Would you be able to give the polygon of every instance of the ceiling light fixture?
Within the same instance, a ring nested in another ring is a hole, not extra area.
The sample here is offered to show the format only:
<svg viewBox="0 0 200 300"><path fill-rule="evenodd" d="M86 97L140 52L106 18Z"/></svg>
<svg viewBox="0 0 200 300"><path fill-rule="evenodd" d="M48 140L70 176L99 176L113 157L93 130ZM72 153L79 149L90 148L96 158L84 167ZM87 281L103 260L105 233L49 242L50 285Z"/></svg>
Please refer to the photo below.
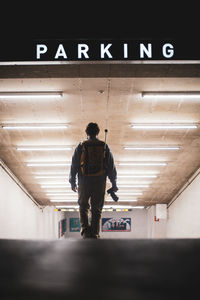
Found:
<svg viewBox="0 0 200 300"><path fill-rule="evenodd" d="M77 205L59 205L55 207L58 208L75 208L75 209L80 207Z"/></svg>
<svg viewBox="0 0 200 300"><path fill-rule="evenodd" d="M27 166L30 167L50 167L65 166L69 166L72 164L68 163L28 163Z"/></svg>
<svg viewBox="0 0 200 300"><path fill-rule="evenodd" d="M126 176L131 175L145 175L143 174L148 175L158 175L160 172L158 170L154 171L149 171L145 169L145 170L143 169L139 171L138 170L134 171L128 170L128 173L127 170L128 169L124 170L124 172L119 171L117 174L120 175L128 175Z"/></svg>
<svg viewBox="0 0 200 300"><path fill-rule="evenodd" d="M165 166L168 164L165 162L121 162L117 164L120 166Z"/></svg>
<svg viewBox="0 0 200 300"><path fill-rule="evenodd" d="M58 185L54 184L56 185L41 185L41 188L44 189L58 189L62 188L67 189L65 188L69 188L71 187L67 184L63 185Z"/></svg>
<svg viewBox="0 0 200 300"><path fill-rule="evenodd" d="M60 199L51 200L53 199L49 200L52 202L76 202L77 204L77 200L78 199L74 200L70 199L72 200Z"/></svg>
<svg viewBox="0 0 200 300"><path fill-rule="evenodd" d="M48 196L52 199L57 199L58 197L58 196L63 199L65 199L63 198L70 199L68 197L72 198L71 197L77 198L77 196L78 198L77 193L73 192L74 193L71 193L63 195L59 195L55 196L57 195Z"/></svg>
<svg viewBox="0 0 200 300"><path fill-rule="evenodd" d="M20 99L29 98L47 99L52 98L60 98L64 95L63 94L62 92L48 91L50 92L41 92L37 91L39 92L0 92L0 99L11 99L22 98Z"/></svg>
<svg viewBox="0 0 200 300"><path fill-rule="evenodd" d="M119 199L118 202L137 202L137 199L126 200L125 198L125 200ZM104 200L107 202L113 202L113 200Z"/></svg>
<svg viewBox="0 0 200 300"><path fill-rule="evenodd" d="M128 178L123 178L125 179L118 180L118 185L122 184L126 184L129 183L127 184L141 185L139 184L143 185L147 185L152 184L152 181L148 181L150 180L146 181L147 180L143 181L142 179L137 179L135 180L134 178L133 182L131 178L129 182Z"/></svg>
<svg viewBox="0 0 200 300"><path fill-rule="evenodd" d="M157 178L157 175L118 175L118 178Z"/></svg>
<svg viewBox="0 0 200 300"><path fill-rule="evenodd" d="M68 128L68 125L66 124L62 125L50 124L24 124L16 125L9 124L5 125L1 125L1 127L5 130L50 130L64 129Z"/></svg>
<svg viewBox="0 0 200 300"><path fill-rule="evenodd" d="M59 185L57 186L61 185L65 185L67 181L65 182L42 182L39 184L44 185L50 185L48 186L53 185Z"/></svg>
<svg viewBox="0 0 200 300"><path fill-rule="evenodd" d="M59 189L59 188L55 190L49 189L50 190L45 190L46 193L63 193L67 192L68 193L72 191L69 187L68 188L62 189L63 188Z"/></svg>
<svg viewBox="0 0 200 300"><path fill-rule="evenodd" d="M198 91L189 91L183 92L185 91L178 92L174 91L176 92L168 91L170 92L157 92L153 91L155 92L142 92L141 95L143 99L161 98L162 99L171 99L182 98L187 99L196 98L200 99L200 92Z"/></svg>
<svg viewBox="0 0 200 300"><path fill-rule="evenodd" d="M17 147L17 150L20 151L69 151L73 149L70 147Z"/></svg>
<svg viewBox="0 0 200 300"><path fill-rule="evenodd" d="M132 184L128 185L124 184L125 185L121 184L118 184L118 187L121 188L147 188L150 186L148 185L138 185L140 184L136 185L130 185Z"/></svg>
<svg viewBox="0 0 200 300"><path fill-rule="evenodd" d="M142 195L142 192L121 192L117 193L118 196L122 196L126 195L127 196L138 195Z"/></svg>
<svg viewBox="0 0 200 300"><path fill-rule="evenodd" d="M61 176L65 175L68 176L69 174L64 171L63 172L61 171L55 172L57 171L37 171L39 172L35 171L37 172L33 172L30 174L37 175L52 176L57 176L57 175Z"/></svg>
<svg viewBox="0 0 200 300"><path fill-rule="evenodd" d="M104 208L114 208L112 209L119 208L128 208L132 209L137 208L144 208L144 206L136 206L122 205L104 205L103 209Z"/></svg>
<svg viewBox="0 0 200 300"><path fill-rule="evenodd" d="M67 178L67 174L66 176L35 176L36 179L62 179Z"/></svg>
<svg viewBox="0 0 200 300"><path fill-rule="evenodd" d="M107 208L110 209L123 208L127 209L125 208L130 209L144 209L144 206L137 206L121 205L112 205L114 206L108 205L104 205L104 207L102 208L107 209ZM80 207L77 205L56 205L56 208L72 208L76 209Z"/></svg>
<svg viewBox="0 0 200 300"><path fill-rule="evenodd" d="M198 128L198 125L196 124L180 124L171 123L167 124L133 124L130 126L134 129L154 129L158 130L163 129L194 129Z"/></svg>
<svg viewBox="0 0 200 300"><path fill-rule="evenodd" d="M48 193L45 195L50 196L57 196L55 197L60 196L69 196L73 194L69 191L69 192L62 193L64 192L60 193ZM74 192L73 196L76 195Z"/></svg>
<svg viewBox="0 0 200 300"><path fill-rule="evenodd" d="M125 150L137 150L135 151L140 150L178 150L181 148L178 146L169 146L165 147L165 146L156 147L152 147L146 146L148 147L124 147Z"/></svg>
<svg viewBox="0 0 200 300"><path fill-rule="evenodd" d="M48 185L63 185L67 183L69 181L54 181L50 182L46 181L47 182L40 182L41 185L45 185L43 184Z"/></svg>

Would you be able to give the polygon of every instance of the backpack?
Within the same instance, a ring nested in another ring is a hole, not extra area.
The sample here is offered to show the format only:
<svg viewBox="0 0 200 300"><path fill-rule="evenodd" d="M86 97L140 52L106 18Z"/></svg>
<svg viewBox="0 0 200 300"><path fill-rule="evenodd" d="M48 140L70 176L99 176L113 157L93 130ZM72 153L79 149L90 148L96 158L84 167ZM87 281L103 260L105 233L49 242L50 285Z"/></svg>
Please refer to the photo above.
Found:
<svg viewBox="0 0 200 300"><path fill-rule="evenodd" d="M105 174L105 169L104 164L106 147L105 149L105 143L101 141L97 140L87 140L82 143L82 145L81 162L80 160L82 174L86 176L99 176Z"/></svg>

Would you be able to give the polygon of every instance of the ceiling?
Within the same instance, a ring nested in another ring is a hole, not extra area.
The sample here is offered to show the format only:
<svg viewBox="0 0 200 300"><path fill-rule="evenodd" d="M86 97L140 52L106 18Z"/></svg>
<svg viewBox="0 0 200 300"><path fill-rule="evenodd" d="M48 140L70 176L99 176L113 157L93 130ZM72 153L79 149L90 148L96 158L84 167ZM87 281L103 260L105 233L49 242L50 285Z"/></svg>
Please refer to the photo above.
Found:
<svg viewBox="0 0 200 300"><path fill-rule="evenodd" d="M107 142L113 154L118 174L118 182L119 190L118 194L139 192L143 195L120 195L120 205L143 206L147 207L158 203L168 204L179 190L200 166L200 129L168 130L164 129L154 130L135 130L129 126L133 123L200 123L200 100L177 98L164 100L160 98L142 99L141 93L145 91L183 91L200 91L200 77L166 77L155 77L145 76L145 71L141 77L128 76L116 77L102 76L74 76L70 77L69 72L67 76L55 77L48 73L35 75L31 79L31 75L22 75L23 69L21 65L21 72L18 79L16 73L0 79L0 92L20 92L59 91L63 93L62 98L32 99L31 97L14 99L0 99L0 125L23 124L68 124L68 128L64 129L44 130L8 130L0 128L0 157L21 182L36 201L42 206L53 205L68 205L77 204L73 202L65 203L61 199L76 199L76 196L61 196L46 195L56 193L61 194L71 190L68 182L69 166L45 167L29 167L26 163L47 162L66 162L70 163L73 152L78 143L86 138L85 129L89 122L98 122L100 129L99 139L104 140L104 129L108 129ZM17 151L18 146L25 147L69 146L73 149L67 151ZM124 150L125 146L151 147L162 146L179 146L180 150ZM130 162L166 162L166 166L131 166ZM63 183L69 186L64 188L41 188L42 185ZM131 175L156 175L156 178L132 178ZM55 176L56 174L64 178L35 178L39 176ZM119 165L123 162L129 163L128 167ZM132 187L139 184L147 187ZM137 198L137 203L129 201ZM107 205L116 204L112 202L106 202ZM60 201L51 203L51 199ZM112 200L107 195L105 200ZM131 187L122 187L127 184ZM124 178L123 174L129 176Z"/></svg>

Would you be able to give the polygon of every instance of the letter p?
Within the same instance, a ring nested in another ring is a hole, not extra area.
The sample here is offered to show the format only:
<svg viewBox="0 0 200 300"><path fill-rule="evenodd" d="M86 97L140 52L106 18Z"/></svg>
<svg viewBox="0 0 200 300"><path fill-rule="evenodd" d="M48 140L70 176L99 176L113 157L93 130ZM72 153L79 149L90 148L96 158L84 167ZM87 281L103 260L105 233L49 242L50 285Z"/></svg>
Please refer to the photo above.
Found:
<svg viewBox="0 0 200 300"><path fill-rule="evenodd" d="M46 45L44 44L37 44L36 47L36 58L39 59L40 59L40 55L46 53L48 49Z"/></svg>

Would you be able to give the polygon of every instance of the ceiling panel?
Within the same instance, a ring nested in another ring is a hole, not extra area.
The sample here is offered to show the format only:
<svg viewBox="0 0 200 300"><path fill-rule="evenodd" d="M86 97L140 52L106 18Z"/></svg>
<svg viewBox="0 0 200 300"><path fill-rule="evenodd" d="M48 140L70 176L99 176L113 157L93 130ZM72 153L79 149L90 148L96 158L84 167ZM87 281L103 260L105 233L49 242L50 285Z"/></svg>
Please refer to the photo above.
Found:
<svg viewBox="0 0 200 300"><path fill-rule="evenodd" d="M90 122L97 122L101 130L99 138L104 140L104 128L108 129L107 141L114 156L118 174L118 185L128 184L133 187L123 188L119 191L127 190L127 192L142 191L143 195L137 196L138 202L129 202L130 197L126 198L121 196L121 200L126 200L126 204L147 206L158 203L168 203L200 165L200 128L179 130L135 130L131 127L131 123L200 123L200 99L190 99L186 100L182 98L166 100L160 99L151 99L145 100L141 98L141 91L200 91L200 78L194 78L80 78L32 78L0 79L0 92L48 91L62 91L64 96L60 99L39 99L35 100L31 98L10 100L0 99L0 121L1 125L28 123L29 124L68 124L69 128L50 130L8 130L0 128L0 158L4 161L40 205L55 205L50 200L50 196L46 195L47 191L62 192L69 189L68 179L69 171L69 166L43 166L28 167L27 163L46 162L70 162L74 149L78 143L86 138L85 131L86 125ZM17 151L18 146L72 146L72 151ZM180 150L175 151L169 150L125 150L123 146L179 146ZM131 166L130 162L166 162L167 166ZM45 174L50 176L57 175L65 175L64 179L35 178ZM153 175L158 176L154 178L143 178L131 177L131 175ZM150 185L146 188L135 188L136 183ZM56 187L42 188L41 186L50 183L55 183ZM119 166L120 162L128 162L129 166ZM66 187L59 187L63 181Z"/></svg>

